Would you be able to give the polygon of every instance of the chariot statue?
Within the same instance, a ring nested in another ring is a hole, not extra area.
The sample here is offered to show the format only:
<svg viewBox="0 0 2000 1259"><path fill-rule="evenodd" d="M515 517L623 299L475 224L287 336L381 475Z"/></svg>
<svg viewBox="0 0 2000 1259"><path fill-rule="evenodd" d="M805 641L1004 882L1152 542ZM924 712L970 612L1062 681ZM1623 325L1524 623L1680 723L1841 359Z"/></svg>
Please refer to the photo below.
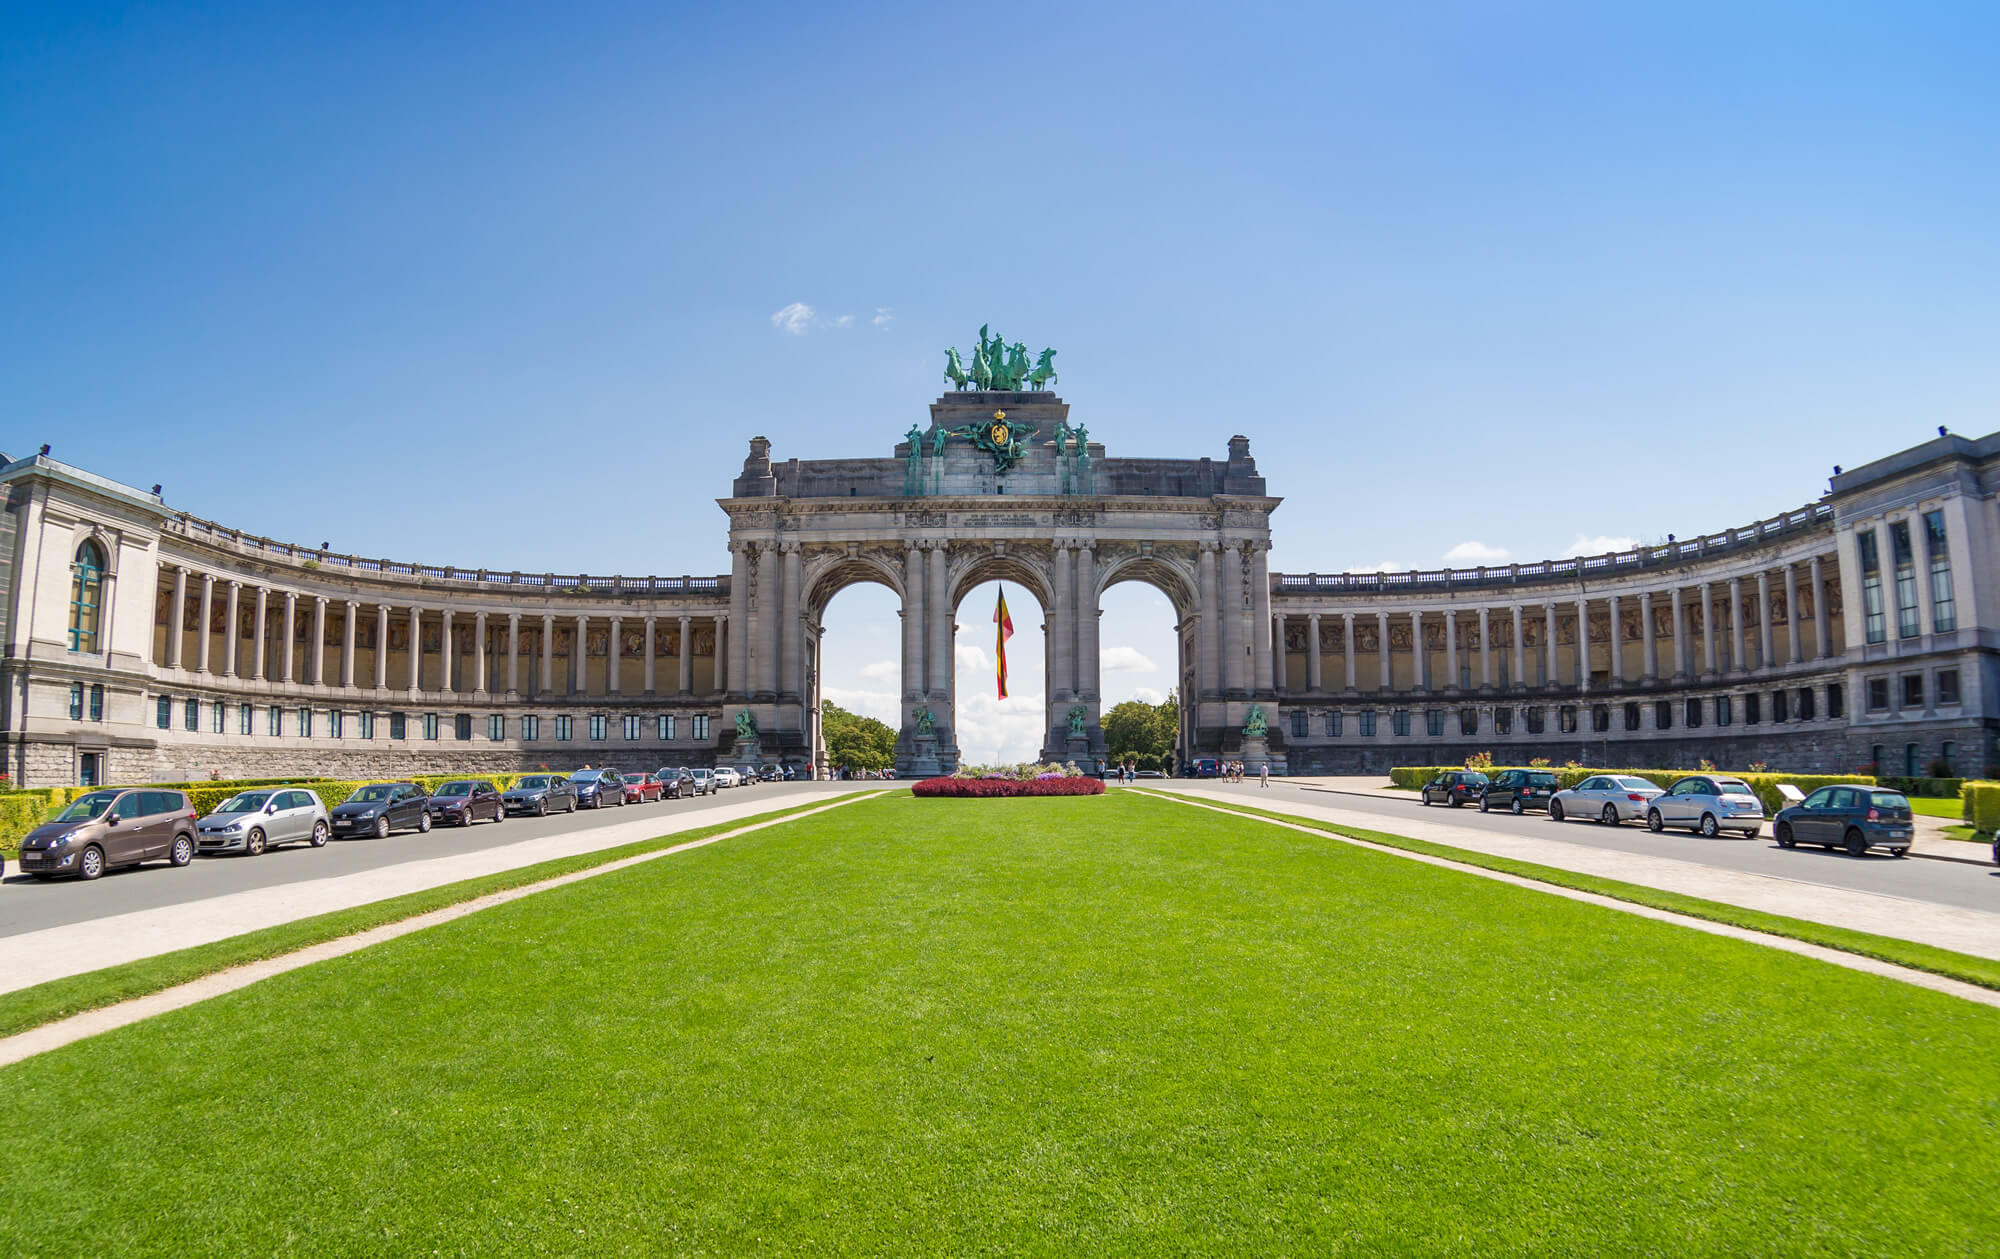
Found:
<svg viewBox="0 0 2000 1259"><path fill-rule="evenodd" d="M1261 705L1253 704L1249 707L1243 731L1244 735L1251 738L1261 738L1266 736L1268 732L1267 716Z"/></svg>
<svg viewBox="0 0 2000 1259"><path fill-rule="evenodd" d="M755 718L748 709L741 709L735 717L736 732L739 739L755 739L758 734L758 727Z"/></svg>

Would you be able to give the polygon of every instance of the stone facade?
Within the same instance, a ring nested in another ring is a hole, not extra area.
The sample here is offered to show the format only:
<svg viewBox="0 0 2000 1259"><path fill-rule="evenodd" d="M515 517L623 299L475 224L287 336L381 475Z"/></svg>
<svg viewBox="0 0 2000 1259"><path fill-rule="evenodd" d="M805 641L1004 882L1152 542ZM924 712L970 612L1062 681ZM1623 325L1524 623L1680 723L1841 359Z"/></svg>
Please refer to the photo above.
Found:
<svg viewBox="0 0 2000 1259"><path fill-rule="evenodd" d="M902 600L900 767L911 773L956 764L953 650L957 606L973 585L1003 577L1029 589L1047 621L1045 757L1102 757L1099 600L1118 581L1154 584L1175 608L1183 757L1271 758L1281 772L1351 772L1457 760L1470 753L1645 765L1767 762L1780 769L1926 771L1938 760L1971 774L2000 759L2000 588L1988 577L1999 531L2000 438L1943 437L1835 477L1822 501L1736 530L1605 556L1486 568L1383 574L1271 573L1273 498L1240 436L1221 459L1110 458L1052 393L948 393L887 457L778 461L757 437L727 498L728 573L634 578L432 566L290 546L171 511L159 498L39 455L0 467L0 755L20 784L305 773L363 777L431 770L758 762L824 768L819 712L822 615L835 592L858 581L885 585ZM966 438L1005 419L1019 442L1004 459ZM1245 736L1253 706L1268 715L1268 734Z"/></svg>

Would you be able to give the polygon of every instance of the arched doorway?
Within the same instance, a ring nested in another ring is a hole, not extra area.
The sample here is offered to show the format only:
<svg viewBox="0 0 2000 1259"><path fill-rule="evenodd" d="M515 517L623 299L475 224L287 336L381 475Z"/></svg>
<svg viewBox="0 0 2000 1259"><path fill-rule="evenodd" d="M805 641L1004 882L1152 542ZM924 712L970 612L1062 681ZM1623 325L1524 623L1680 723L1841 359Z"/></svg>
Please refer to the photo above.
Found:
<svg viewBox="0 0 2000 1259"><path fill-rule="evenodd" d="M1010 580L990 580L968 587L955 610L953 719L960 763L1005 765L1041 758L1048 734L1047 671L1047 621L1041 603L1026 585ZM1007 697L998 695L999 631L995 618L1002 595L1014 633L1006 640Z"/></svg>
<svg viewBox="0 0 2000 1259"><path fill-rule="evenodd" d="M825 777L837 762L855 762L850 768L885 769L866 756L832 755L824 723L825 705L830 701L855 718L880 722L893 732L900 728L904 705L903 663L898 652L904 598L899 574L879 556L855 555L830 559L813 567L806 577L807 589L802 599L803 685L798 724L802 737L800 752L816 777Z"/></svg>

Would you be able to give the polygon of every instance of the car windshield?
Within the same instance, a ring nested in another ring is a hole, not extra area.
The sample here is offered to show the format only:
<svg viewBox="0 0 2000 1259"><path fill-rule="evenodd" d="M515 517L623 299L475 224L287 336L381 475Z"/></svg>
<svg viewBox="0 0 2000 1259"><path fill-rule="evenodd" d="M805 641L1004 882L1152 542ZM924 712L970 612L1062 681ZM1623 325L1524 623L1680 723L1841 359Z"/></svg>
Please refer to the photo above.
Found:
<svg viewBox="0 0 2000 1259"><path fill-rule="evenodd" d="M374 803L388 801L395 790L395 786L388 784L372 784L358 789L349 799L349 803Z"/></svg>
<svg viewBox="0 0 2000 1259"><path fill-rule="evenodd" d="M460 781L444 784L436 794L446 796L468 796L474 792L476 784L468 781Z"/></svg>
<svg viewBox="0 0 2000 1259"><path fill-rule="evenodd" d="M1719 794L1740 794L1747 795L1754 794L1746 783L1739 780L1717 779L1715 785Z"/></svg>
<svg viewBox="0 0 2000 1259"><path fill-rule="evenodd" d="M1876 791L1871 794L1872 805L1879 808L1899 808L1906 809L1910 807L1909 801L1902 793L1891 791Z"/></svg>
<svg viewBox="0 0 2000 1259"><path fill-rule="evenodd" d="M592 782L598 780L601 775L600 771L591 771L587 770L571 775L570 781L577 783Z"/></svg>
<svg viewBox="0 0 2000 1259"><path fill-rule="evenodd" d="M550 785L550 781L547 777L539 776L530 776L519 781L516 785L516 790L540 790L547 789Z"/></svg>
<svg viewBox="0 0 2000 1259"><path fill-rule="evenodd" d="M80 797L69 805L55 820L61 822L77 822L91 820L101 815L117 797L118 793L105 791L90 793Z"/></svg>
<svg viewBox="0 0 2000 1259"><path fill-rule="evenodd" d="M269 792L249 792L237 795L226 802L215 811L220 814L249 813L262 809L272 796Z"/></svg>
<svg viewBox="0 0 2000 1259"><path fill-rule="evenodd" d="M1655 784L1648 780L1636 777L1619 777L1612 780L1620 787L1630 790L1660 790Z"/></svg>

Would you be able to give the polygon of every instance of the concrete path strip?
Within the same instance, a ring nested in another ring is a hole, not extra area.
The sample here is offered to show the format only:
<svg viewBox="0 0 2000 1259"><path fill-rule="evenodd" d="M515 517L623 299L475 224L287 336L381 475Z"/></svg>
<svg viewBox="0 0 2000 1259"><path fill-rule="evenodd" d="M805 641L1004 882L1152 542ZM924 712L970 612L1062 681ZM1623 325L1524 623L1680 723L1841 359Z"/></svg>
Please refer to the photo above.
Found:
<svg viewBox="0 0 2000 1259"><path fill-rule="evenodd" d="M344 875L259 888L27 932L7 937L6 964L0 971L0 993L208 943L281 924L559 858L578 855L753 816L787 805L749 801L677 816L660 816L543 836L475 851L389 865Z"/></svg>
<svg viewBox="0 0 2000 1259"><path fill-rule="evenodd" d="M88 1011L0 1039L0 1067L160 1014L245 987L261 980L441 924L536 893L702 847L762 829L795 821L859 800L875 798L877 793L861 792L837 798L824 805L782 817L757 822L722 833L491 894L285 954L221 971L147 996Z"/></svg>
<svg viewBox="0 0 2000 1259"><path fill-rule="evenodd" d="M1847 968L1904 982L2000 1009L2000 992L1935 974L1844 951L1587 892L1399 848L1388 847L1300 824L1240 812L1233 801L1209 803L1177 793L1147 791L1143 794L1226 815L1290 829L1321 838L1597 906L1789 952Z"/></svg>

